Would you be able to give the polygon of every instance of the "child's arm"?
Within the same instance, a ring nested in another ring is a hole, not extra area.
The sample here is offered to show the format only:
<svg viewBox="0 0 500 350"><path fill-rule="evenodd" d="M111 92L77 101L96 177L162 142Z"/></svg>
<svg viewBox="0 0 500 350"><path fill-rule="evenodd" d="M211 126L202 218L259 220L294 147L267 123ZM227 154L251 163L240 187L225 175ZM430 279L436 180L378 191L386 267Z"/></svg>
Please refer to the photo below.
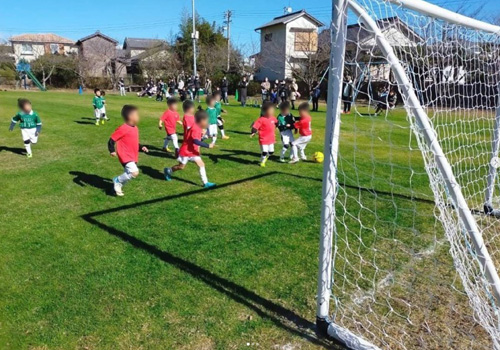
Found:
<svg viewBox="0 0 500 350"><path fill-rule="evenodd" d="M42 126L42 123L40 118L37 113L35 120L36 122L36 136L38 136L40 134Z"/></svg>
<svg viewBox="0 0 500 350"><path fill-rule="evenodd" d="M115 144L116 142L111 138L109 138L107 146L108 146L108 150L111 156L114 157L116 156Z"/></svg>
<svg viewBox="0 0 500 350"><path fill-rule="evenodd" d="M162 117L160 117L158 127L160 130L163 128L163 121Z"/></svg>
<svg viewBox="0 0 500 350"><path fill-rule="evenodd" d="M177 124L182 125L183 125L182 121L179 120L178 119Z"/></svg>
<svg viewBox="0 0 500 350"><path fill-rule="evenodd" d="M9 127L9 131L13 131L14 128L18 121L20 121L20 117L19 114L17 114L11 119L11 123Z"/></svg>
<svg viewBox="0 0 500 350"><path fill-rule="evenodd" d="M141 151L145 153L148 153L149 151L149 149L145 146L139 144L139 151Z"/></svg>
<svg viewBox="0 0 500 350"><path fill-rule="evenodd" d="M210 148L210 149L214 147L214 144L212 143L208 144L200 140L196 139L194 139L193 142L195 145L206 148Z"/></svg>

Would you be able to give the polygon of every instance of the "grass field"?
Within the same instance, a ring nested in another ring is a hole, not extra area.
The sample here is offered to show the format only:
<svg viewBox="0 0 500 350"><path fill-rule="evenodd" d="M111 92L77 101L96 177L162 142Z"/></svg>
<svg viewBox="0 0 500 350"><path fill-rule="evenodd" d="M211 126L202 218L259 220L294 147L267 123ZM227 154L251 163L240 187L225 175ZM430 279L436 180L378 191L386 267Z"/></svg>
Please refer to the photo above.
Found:
<svg viewBox="0 0 500 350"><path fill-rule="evenodd" d="M190 166L170 183L163 181L162 169L176 161L160 150L165 132L157 129L157 119L167 105L133 97L106 96L111 123L97 127L92 122L91 95L50 92L0 92L0 125L5 125L0 137L2 173L0 240L0 344L2 349L227 349L280 347L291 345L307 349L321 347L322 342L315 339L311 328L314 321L322 166L310 162L292 165L270 162L265 169L258 167L259 147L256 139L249 139L249 124L258 117L258 108L229 106L226 127L230 140L218 142L218 147L204 154L210 180L218 184L220 188L209 192L201 190L196 166ZM117 160L109 157L106 144L110 134L121 122L119 111L124 103L136 103L141 109L140 141L150 147L149 154L140 154L141 175L125 188L126 196L120 199L112 195L110 179L122 170ZM43 122L43 131L30 159L26 159L19 129L7 133L9 121L16 111L16 99L21 96L30 97ZM322 149L325 112L313 114L315 136L307 154Z"/></svg>
<svg viewBox="0 0 500 350"><path fill-rule="evenodd" d="M265 169L257 166L260 150L256 139L249 139L249 125L259 114L258 108L227 106L226 127L230 140L218 140L217 148L203 152L209 179L220 186L210 192L200 188L197 169L193 164L169 183L163 180L162 169L176 161L161 150L164 132L157 129L157 120L166 104L133 97L107 96L107 110L112 122L100 127L93 126L91 96L59 92L0 92L0 131L1 193L0 247L0 348L11 349L304 349L332 348L331 344L314 336L315 304L322 167L310 161L292 165L270 161ZM434 218L434 206L422 158L414 139L410 139L404 109L394 111L386 118L343 116L339 178L341 183L338 207L339 249L335 271L341 284L335 291L343 301L346 324L357 318L387 324L385 344L397 344L404 340L410 348L467 348L479 342L471 338L483 335L473 319L465 297L450 286L460 289L442 232ZM114 197L110 178L122 172L119 162L108 155L106 144L110 134L121 122L119 111L124 103L135 103L141 108L141 142L149 146L149 154L140 154L141 175L125 187L125 198ZM6 132L19 96L28 96L43 120L43 131L30 159L26 159L19 131ZM323 150L325 111L312 114L314 137L306 153ZM358 315L370 293L396 299L391 305L376 303L373 308L385 317ZM427 342L414 335L426 321L435 342ZM402 281L388 290L383 283L389 270ZM383 325L375 323L375 329L358 329L370 334ZM371 291L374 284L382 288Z"/></svg>

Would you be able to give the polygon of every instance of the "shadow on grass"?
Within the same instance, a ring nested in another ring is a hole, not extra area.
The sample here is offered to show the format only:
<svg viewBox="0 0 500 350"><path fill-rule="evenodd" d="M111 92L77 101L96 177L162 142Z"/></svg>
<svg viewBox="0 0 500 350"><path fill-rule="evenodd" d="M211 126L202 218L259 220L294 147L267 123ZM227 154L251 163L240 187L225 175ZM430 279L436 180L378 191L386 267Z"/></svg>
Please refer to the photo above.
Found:
<svg viewBox="0 0 500 350"><path fill-rule="evenodd" d="M78 171L70 171L69 174L74 176L73 181L76 184L82 187L90 186L104 191L107 195L111 196L115 195L113 188L113 183L111 179L104 178L98 175L93 174L89 174Z"/></svg>
<svg viewBox="0 0 500 350"><path fill-rule="evenodd" d="M7 151L5 152L10 152L19 155L24 155L26 152L24 148L15 148L4 146L0 146L0 152Z"/></svg>
<svg viewBox="0 0 500 350"><path fill-rule="evenodd" d="M251 133L249 130L248 132L236 130L226 130L227 133L233 134L250 135L251 135Z"/></svg>
<svg viewBox="0 0 500 350"><path fill-rule="evenodd" d="M203 282L211 288L256 312L260 317L272 321L276 326L285 330L310 342L330 349L333 345L325 340L317 338L314 333L314 323L302 317L293 311L286 308L273 301L264 298L252 291L191 262L170 253L120 230L102 223L95 218L98 216L151 204L163 202L195 195L207 191L203 189L199 189L179 194L171 195L150 200L85 214L81 217L89 223L147 253ZM212 190L216 191L228 187L278 174L280 172L271 172L223 184Z"/></svg>
<svg viewBox="0 0 500 350"><path fill-rule="evenodd" d="M161 148L155 146L147 145L143 145L146 146L148 148L149 152L144 154L146 154L148 156L163 158L177 159L175 157L175 153L171 152L170 153L165 151Z"/></svg>
<svg viewBox="0 0 500 350"><path fill-rule="evenodd" d="M78 120L74 121L74 122L81 125L95 125L95 120L94 122L88 121L83 121Z"/></svg>
<svg viewBox="0 0 500 350"><path fill-rule="evenodd" d="M147 166L142 165L138 167L143 173L145 175L151 178L156 180L160 180L166 182L165 177L163 172L157 169ZM172 179L176 181L180 181L181 182L199 187L201 187L201 185L189 180L183 179L176 176L172 176Z"/></svg>

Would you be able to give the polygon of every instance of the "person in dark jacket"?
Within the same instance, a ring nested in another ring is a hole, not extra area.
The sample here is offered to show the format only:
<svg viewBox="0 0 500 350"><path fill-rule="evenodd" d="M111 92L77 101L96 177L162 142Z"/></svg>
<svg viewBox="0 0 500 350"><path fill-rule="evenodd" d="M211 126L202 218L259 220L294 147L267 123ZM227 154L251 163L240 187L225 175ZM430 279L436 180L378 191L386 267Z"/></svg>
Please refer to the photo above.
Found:
<svg viewBox="0 0 500 350"><path fill-rule="evenodd" d="M320 87L318 82L314 82L313 84L313 88L310 94L311 94L312 104L312 111L318 111L319 101L319 100L321 93Z"/></svg>
<svg viewBox="0 0 500 350"><path fill-rule="evenodd" d="M229 84L227 78L224 76L221 82L221 86L220 88L222 96L222 100L224 104L228 105L229 104L228 97L228 88Z"/></svg>
<svg viewBox="0 0 500 350"><path fill-rule="evenodd" d="M194 98L196 98L198 103L202 102L200 100L201 79L200 81L199 75L196 75L194 79Z"/></svg>
<svg viewBox="0 0 500 350"><path fill-rule="evenodd" d="M344 82L343 86L342 95L342 99L344 103L343 112L345 114L349 114L351 110L351 106L352 102L353 94L354 87L351 79L348 77Z"/></svg>
<svg viewBox="0 0 500 350"><path fill-rule="evenodd" d="M238 85L239 91L239 95L241 106L245 107L246 106L247 92L248 82L246 77L244 76Z"/></svg>

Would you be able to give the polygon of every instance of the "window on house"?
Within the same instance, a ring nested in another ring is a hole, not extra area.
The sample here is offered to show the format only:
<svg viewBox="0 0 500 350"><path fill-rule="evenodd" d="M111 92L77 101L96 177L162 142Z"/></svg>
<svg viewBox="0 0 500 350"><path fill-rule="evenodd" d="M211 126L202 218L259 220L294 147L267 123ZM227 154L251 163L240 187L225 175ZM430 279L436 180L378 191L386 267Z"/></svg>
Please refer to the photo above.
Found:
<svg viewBox="0 0 500 350"><path fill-rule="evenodd" d="M50 44L50 51L52 54L56 54L59 53L59 45L57 44Z"/></svg>
<svg viewBox="0 0 500 350"><path fill-rule="evenodd" d="M33 48L31 44L22 44L21 50L21 54L33 54Z"/></svg>
<svg viewBox="0 0 500 350"><path fill-rule="evenodd" d="M308 31L295 31L294 50L299 51L313 52L317 51L317 42L318 36L317 32L313 31L314 32Z"/></svg>
<svg viewBox="0 0 500 350"><path fill-rule="evenodd" d="M271 42L272 40L272 33L269 33L265 34L264 38L265 40L265 42Z"/></svg>

